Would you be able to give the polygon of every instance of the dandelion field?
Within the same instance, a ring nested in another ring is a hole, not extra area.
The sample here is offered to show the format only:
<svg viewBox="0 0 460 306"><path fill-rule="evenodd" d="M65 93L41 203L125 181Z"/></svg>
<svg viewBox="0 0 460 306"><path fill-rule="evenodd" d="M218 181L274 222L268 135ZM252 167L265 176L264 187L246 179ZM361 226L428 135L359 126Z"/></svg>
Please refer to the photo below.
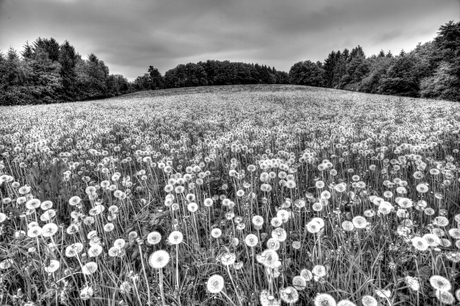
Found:
<svg viewBox="0 0 460 306"><path fill-rule="evenodd" d="M460 105L456 103L365 94L297 86L258 86L209 87L139 93L106 100L52 105L0 107L0 305L341 305L452 305L460 302L460 164Z"/></svg>

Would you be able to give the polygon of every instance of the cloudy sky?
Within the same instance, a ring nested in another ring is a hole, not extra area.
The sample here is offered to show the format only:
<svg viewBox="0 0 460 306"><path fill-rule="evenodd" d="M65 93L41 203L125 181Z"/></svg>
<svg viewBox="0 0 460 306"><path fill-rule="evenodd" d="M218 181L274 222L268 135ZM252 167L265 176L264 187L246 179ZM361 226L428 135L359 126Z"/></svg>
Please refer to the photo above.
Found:
<svg viewBox="0 0 460 306"><path fill-rule="evenodd" d="M157 67L162 73L182 63L204 61L208 59L225 60L265 64L287 72L294 63L305 60L323 61L330 51L354 47L361 44L367 55L375 54L382 49L398 54L401 49L409 51L415 47L417 43L432 40L441 25L451 20L458 21L460 17L460 0L0 0L0 50L6 52L10 46L20 51L27 40L31 42L40 36L45 38L54 37L58 42L69 41L83 57L93 52L108 65L111 73L122 74L130 80L145 73L149 65Z"/></svg>

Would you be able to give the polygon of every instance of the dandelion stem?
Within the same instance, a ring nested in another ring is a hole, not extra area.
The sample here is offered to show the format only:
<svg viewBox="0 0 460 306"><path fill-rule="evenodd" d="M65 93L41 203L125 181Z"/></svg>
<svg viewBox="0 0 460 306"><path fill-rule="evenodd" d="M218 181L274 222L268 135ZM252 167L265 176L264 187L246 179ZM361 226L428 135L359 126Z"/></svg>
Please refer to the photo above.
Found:
<svg viewBox="0 0 460 306"><path fill-rule="evenodd" d="M238 299L239 305L242 306L241 298L240 297L238 293L238 290L235 284L232 276L230 270L229 265L225 266L227 267L227 271L230 279L235 291L235 293Z"/></svg>
<svg viewBox="0 0 460 306"><path fill-rule="evenodd" d="M142 268L145 281L146 285L146 289L148 298L148 305L151 306L152 304L150 292L149 284L148 280L144 263L144 258L143 256L141 244L138 244L141 261Z"/></svg>

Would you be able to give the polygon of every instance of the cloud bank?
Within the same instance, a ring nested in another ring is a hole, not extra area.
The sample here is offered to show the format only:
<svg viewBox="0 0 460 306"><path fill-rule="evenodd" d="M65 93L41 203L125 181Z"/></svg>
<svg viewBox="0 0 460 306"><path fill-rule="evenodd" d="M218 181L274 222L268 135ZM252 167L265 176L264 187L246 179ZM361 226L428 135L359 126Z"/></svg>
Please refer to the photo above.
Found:
<svg viewBox="0 0 460 306"><path fill-rule="evenodd" d="M459 2L455 0L443 0L442 5L432 0L343 0L339 1L325 0L244 0L133 0L129 1L115 0L0 0L0 49L5 52L11 47L20 50L26 41L30 42L39 37L53 37L60 42L68 40L84 58L90 53L94 53L108 65L112 73L122 74L131 80L147 71L149 64L157 67L162 73L178 64L210 59L259 63L275 67L279 70L288 71L295 62L306 60L323 61L330 51L354 47L361 44L367 55L376 54L382 49L398 54L401 49L408 51L414 48L418 42L425 42L432 39L441 25L451 20L458 21L460 13Z"/></svg>

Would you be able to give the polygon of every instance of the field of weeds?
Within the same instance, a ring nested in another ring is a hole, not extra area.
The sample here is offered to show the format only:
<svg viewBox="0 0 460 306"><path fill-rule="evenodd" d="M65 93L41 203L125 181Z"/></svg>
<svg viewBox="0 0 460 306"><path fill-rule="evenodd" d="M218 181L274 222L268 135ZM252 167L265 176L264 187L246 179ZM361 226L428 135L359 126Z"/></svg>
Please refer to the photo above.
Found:
<svg viewBox="0 0 460 306"><path fill-rule="evenodd" d="M394 306L457 304L460 299L460 164L460 104L447 102L362 94L295 86L230 86L144 92L112 99L78 103L0 108L0 305L236 305Z"/></svg>

